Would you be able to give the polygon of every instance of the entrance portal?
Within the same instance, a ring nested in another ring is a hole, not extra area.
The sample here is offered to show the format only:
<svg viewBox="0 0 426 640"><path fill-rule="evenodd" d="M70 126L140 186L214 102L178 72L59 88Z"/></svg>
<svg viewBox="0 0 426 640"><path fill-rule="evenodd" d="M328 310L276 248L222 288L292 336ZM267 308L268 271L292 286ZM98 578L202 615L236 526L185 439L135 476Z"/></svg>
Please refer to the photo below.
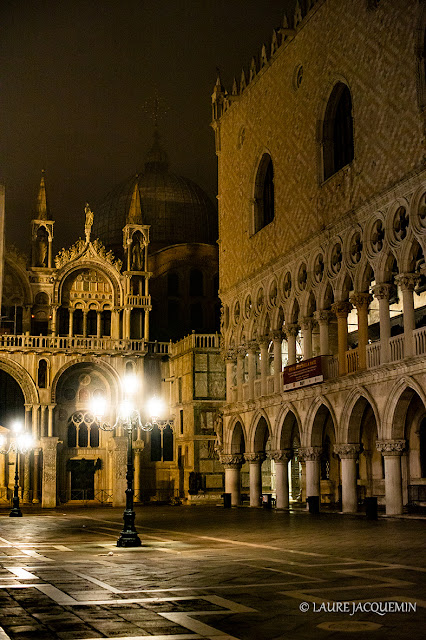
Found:
<svg viewBox="0 0 426 640"><path fill-rule="evenodd" d="M94 500L94 483L95 461L93 460L80 459L82 460L69 460L69 467L71 475L71 491L70 500Z"/></svg>

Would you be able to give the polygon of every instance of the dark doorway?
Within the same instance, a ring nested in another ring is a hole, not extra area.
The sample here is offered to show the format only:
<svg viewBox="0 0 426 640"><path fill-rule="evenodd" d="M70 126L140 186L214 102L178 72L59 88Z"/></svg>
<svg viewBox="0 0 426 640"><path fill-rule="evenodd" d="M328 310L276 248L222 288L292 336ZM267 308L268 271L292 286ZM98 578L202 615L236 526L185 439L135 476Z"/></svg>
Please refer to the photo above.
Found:
<svg viewBox="0 0 426 640"><path fill-rule="evenodd" d="M10 428L12 422L16 420L20 420L24 422L25 413L24 404L24 397L21 389L19 385L13 377L0 369L0 425L5 427Z"/></svg>
<svg viewBox="0 0 426 640"><path fill-rule="evenodd" d="M82 460L69 460L69 467L71 474L71 500L94 500L94 479L95 467L94 460L80 459Z"/></svg>

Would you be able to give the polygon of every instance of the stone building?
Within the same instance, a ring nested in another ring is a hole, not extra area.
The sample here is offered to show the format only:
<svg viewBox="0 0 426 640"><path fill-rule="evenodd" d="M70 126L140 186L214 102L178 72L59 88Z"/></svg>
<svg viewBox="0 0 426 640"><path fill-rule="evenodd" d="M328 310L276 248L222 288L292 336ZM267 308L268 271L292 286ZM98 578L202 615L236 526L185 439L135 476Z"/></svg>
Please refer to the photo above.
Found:
<svg viewBox="0 0 426 640"><path fill-rule="evenodd" d="M275 496L277 507L287 508L290 500L320 499L322 503L341 503L344 512L355 512L365 497L376 497L390 515L426 502L426 270L424 256L426 241L426 180L424 149L426 91L425 78L425 5L417 0L314 0L296 3L295 10L272 35L272 40L226 92L219 77L211 95L219 180L219 251L220 295L223 306L222 333L226 358L227 399L224 409L221 460L225 469L226 489L235 505L240 502L241 478L249 473L250 503L256 507L265 488Z"/></svg>
<svg viewBox="0 0 426 640"><path fill-rule="evenodd" d="M146 419L146 400L154 393L167 400L169 416L176 412L173 425L134 433L135 500L163 499L188 495L190 474L200 474L198 447L215 439L210 415L206 429L198 426L202 420L199 403L209 402L211 412L225 392L217 387L201 396L198 404L185 386L184 407L178 389L180 384L170 371L170 356L178 363L182 339L193 328L205 357L214 360L218 352L218 336L213 333L218 315L217 214L206 194L194 183L169 171L167 157L156 134L143 171L111 193L93 213L87 204L80 223L85 236L57 254L53 249L54 221L50 213L43 174L31 226L31 258L8 246L1 261L2 315L0 338L0 424L5 434L14 419L21 419L34 438L35 448L18 459L23 500L51 508L59 502L82 501L119 505L125 502L126 438L121 427L110 433L102 430L91 408L93 398L105 398L108 408L106 423L114 424L120 402L126 392L125 375L136 374L140 383L137 406ZM15 464L13 455L0 454L0 501L7 504L13 491ZM172 331L167 335L169 317L173 317ZM186 351L191 354L196 346L190 343ZM177 443L184 438L185 448Z"/></svg>

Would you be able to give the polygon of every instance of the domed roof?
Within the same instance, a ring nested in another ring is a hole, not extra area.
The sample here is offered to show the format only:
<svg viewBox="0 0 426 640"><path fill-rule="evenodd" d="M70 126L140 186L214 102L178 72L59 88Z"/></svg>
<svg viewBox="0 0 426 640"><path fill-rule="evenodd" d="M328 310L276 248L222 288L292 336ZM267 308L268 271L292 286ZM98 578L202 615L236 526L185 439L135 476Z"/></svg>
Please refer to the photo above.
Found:
<svg viewBox="0 0 426 640"><path fill-rule="evenodd" d="M154 137L154 143L147 155L143 172L134 175L125 182L112 190L101 204L96 207L93 228L93 236L98 237L110 248L118 254L122 252L123 235L122 230L125 226L136 185L139 192L142 212L142 223L150 226L150 252L175 244L192 243L203 243L214 244L218 238L217 223L217 212L207 194L193 181L170 172L167 155L160 143L157 131Z"/></svg>

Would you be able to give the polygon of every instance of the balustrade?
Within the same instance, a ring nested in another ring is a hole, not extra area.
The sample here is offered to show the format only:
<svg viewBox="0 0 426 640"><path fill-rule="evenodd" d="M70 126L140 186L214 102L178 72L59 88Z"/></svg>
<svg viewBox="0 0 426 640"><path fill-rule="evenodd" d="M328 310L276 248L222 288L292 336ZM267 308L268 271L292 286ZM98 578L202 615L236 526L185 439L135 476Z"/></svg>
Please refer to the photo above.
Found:
<svg viewBox="0 0 426 640"><path fill-rule="evenodd" d="M169 349L169 343L147 342L143 340L121 339L115 339L108 337L101 337L103 338L75 336L71 337L63 336L40 336L18 335L0 335L0 349L10 349L19 351L25 349L33 350L35 349L67 351L77 350L98 351L127 351L145 352L167 354Z"/></svg>

